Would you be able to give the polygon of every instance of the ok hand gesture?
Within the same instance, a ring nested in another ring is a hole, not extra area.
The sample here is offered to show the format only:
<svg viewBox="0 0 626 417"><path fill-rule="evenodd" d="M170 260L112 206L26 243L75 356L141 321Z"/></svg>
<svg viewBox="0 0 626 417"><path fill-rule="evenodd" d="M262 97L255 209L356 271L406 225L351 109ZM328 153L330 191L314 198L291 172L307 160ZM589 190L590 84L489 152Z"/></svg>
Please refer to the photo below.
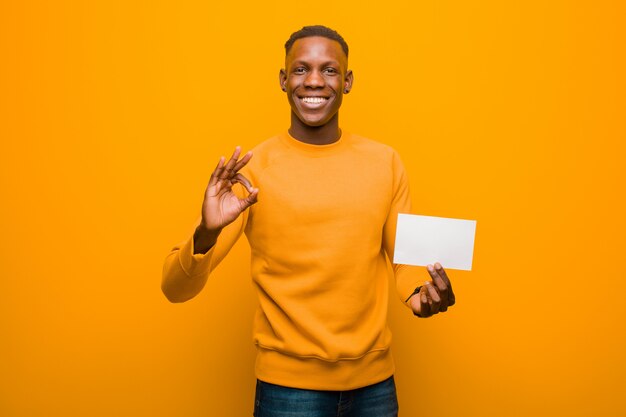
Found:
<svg viewBox="0 0 626 417"><path fill-rule="evenodd" d="M248 163L252 157L252 151L247 152L239 161L241 149L238 145L230 159L225 165L225 158L221 157L215 169L211 175L204 197L202 208L202 218L200 226L209 232L218 233L227 225L231 223L248 207L257 202L258 188L253 188L249 180L240 173L237 172ZM246 188L249 194L246 198L240 199L232 190L232 186L236 183L240 183Z"/></svg>

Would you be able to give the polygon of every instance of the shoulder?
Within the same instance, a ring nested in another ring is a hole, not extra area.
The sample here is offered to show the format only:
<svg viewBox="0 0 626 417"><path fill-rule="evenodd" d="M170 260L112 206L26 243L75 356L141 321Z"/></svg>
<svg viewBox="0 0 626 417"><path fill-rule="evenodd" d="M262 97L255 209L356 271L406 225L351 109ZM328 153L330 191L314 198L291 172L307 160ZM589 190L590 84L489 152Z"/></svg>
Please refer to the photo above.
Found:
<svg viewBox="0 0 626 417"><path fill-rule="evenodd" d="M398 152L391 146L373 139L352 133L350 135L350 145L352 150L369 159L372 159L386 165L394 165L400 163L400 157Z"/></svg>
<svg viewBox="0 0 626 417"><path fill-rule="evenodd" d="M261 155L266 155L269 153L275 152L276 150L281 148L280 143L279 135L275 135L271 137L263 140L253 147L252 150L254 152Z"/></svg>
<svg viewBox="0 0 626 417"><path fill-rule="evenodd" d="M287 150L281 141L279 135L275 135L260 142L251 149L253 155L250 161L242 170L243 172L247 172L251 174L255 173L259 173L272 164L272 162L278 160L286 154Z"/></svg>

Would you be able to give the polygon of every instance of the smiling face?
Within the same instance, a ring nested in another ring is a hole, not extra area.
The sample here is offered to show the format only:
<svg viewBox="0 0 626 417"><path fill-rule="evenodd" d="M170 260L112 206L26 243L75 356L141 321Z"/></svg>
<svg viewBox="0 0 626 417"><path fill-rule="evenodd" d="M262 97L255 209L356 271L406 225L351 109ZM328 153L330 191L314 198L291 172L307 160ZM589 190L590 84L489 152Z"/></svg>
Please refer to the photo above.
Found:
<svg viewBox="0 0 626 417"><path fill-rule="evenodd" d="M296 131L320 127L330 124L338 124L338 111L341 105L343 95L351 89L353 77L351 71L347 69L347 58L338 42L324 37L315 36L297 39L285 59L285 68L280 71L280 80L281 86L286 93L292 110L292 130Z"/></svg>

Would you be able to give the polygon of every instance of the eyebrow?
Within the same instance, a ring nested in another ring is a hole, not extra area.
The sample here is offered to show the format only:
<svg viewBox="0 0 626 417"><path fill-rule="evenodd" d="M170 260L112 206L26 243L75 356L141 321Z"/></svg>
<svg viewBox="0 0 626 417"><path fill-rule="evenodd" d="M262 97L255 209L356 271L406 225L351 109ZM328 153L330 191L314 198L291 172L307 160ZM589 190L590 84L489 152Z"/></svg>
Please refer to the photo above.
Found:
<svg viewBox="0 0 626 417"><path fill-rule="evenodd" d="M335 60L328 60L330 61L326 61L321 64L323 66L333 64L331 65L335 65L340 66L341 65L340 62L339 62ZM306 61L298 60L296 60L291 63L292 66L300 64L309 65L310 63Z"/></svg>

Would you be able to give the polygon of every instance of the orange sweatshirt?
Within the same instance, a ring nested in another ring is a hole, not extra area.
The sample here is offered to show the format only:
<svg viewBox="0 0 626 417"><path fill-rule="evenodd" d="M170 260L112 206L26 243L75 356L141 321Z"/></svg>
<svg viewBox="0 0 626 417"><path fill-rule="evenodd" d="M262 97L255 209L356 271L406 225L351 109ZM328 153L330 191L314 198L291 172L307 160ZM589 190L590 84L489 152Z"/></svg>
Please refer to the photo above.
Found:
<svg viewBox="0 0 626 417"><path fill-rule="evenodd" d="M387 324L388 278L389 273L386 256L393 260L397 214L411 212L408 180L398 154L389 146L355 135L344 132L338 141L328 145L311 145L298 141L285 132L260 144L253 149L253 158L241 171L259 190L258 201L224 229L213 247L205 254L193 254L193 237L174 247L165 260L162 287L172 301L184 301L194 296L201 290L210 274L244 231L251 247L251 273L260 301L254 324L254 342L257 346L256 375L259 380L290 387L325 390L348 390L379 382L394 374L394 364L390 350L391 334ZM399 296L403 302L412 294L423 273L415 267L394 264L393 268ZM242 196L245 190L237 183L234 191Z"/></svg>

